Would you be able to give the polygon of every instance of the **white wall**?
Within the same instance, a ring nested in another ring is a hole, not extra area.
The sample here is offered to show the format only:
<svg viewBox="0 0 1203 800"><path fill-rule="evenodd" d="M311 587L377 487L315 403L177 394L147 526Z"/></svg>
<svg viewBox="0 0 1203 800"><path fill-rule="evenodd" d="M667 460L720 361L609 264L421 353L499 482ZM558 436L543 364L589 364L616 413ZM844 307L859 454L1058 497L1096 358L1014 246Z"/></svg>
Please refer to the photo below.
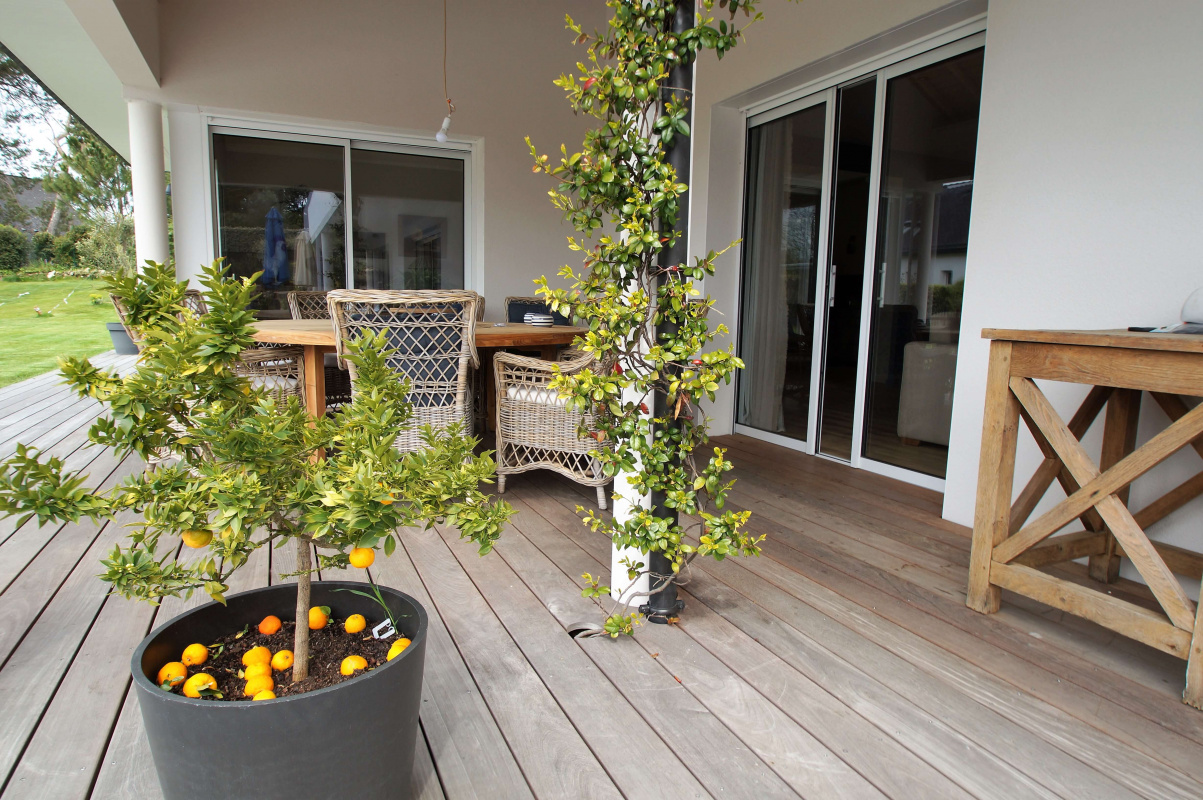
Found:
<svg viewBox="0 0 1203 800"><path fill-rule="evenodd" d="M218 109L329 121L341 127L365 126L433 135L445 113L442 71L442 4L371 0L335 4L325 0L209 0L163 0L159 5L161 86L156 97L173 110L170 118L178 260L184 275L211 223L206 216L183 218L181 204L192 209L203 204L203 198L182 196L199 190L199 174L183 176L180 169L208 169L195 159L194 133L176 134L199 109ZM449 30L448 90L456 106L451 135L477 138L485 142L484 174L483 285L490 319L499 319L505 295L533 295L532 279L544 274L551 276L572 259L564 238L572 232L547 199L548 178L531 173L531 160L523 138L529 134L542 151L557 152L560 144L580 146L589 120L574 115L553 80L585 56L563 25L566 10L591 27L604 25L606 7L592 0L530 6L484 0L451 0ZM204 230L181 230L187 224Z"/></svg>
<svg viewBox="0 0 1203 800"><path fill-rule="evenodd" d="M1203 284L1200 237L1203 226L1203 83L1203 5L1194 0L1160 0L1135 4L1121 0L992 0L989 10L980 133L944 516L963 524L972 524L988 344L972 334L985 327L1111 328L1176 322L1185 294ZM1181 452L1171 468L1136 483L1131 497L1134 508L1200 468L1198 456ZM1157 538L1198 548L1198 522L1203 506L1198 500L1152 530ZM1035 467L1038 457L1029 437L1017 463L1017 489ZM1164 417L1146 401L1140 432L1142 442L1165 424ZM1051 395L1067 419L1084 391L1070 388Z"/></svg>

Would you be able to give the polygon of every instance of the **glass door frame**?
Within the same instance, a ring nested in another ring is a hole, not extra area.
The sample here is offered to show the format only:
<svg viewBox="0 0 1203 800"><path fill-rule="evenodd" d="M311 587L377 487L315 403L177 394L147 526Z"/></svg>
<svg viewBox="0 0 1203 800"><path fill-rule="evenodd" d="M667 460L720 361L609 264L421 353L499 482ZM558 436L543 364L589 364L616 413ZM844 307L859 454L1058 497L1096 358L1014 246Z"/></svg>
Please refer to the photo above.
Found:
<svg viewBox="0 0 1203 800"><path fill-rule="evenodd" d="M812 357L812 377L807 440L803 441L753 428L733 421L734 432L810 454L941 492L946 488L944 479L871 459L863 456L865 411L868 383L869 356L876 257L887 90L889 80L985 46L984 18L982 30L889 63L875 63L854 74L843 72L832 76L830 84L795 100L746 116L746 130L824 102L828 104L824 148L824 169L818 262L825 267L817 272L814 346L823 348L817 357ZM851 459L847 461L819 453L817 447L824 377L823 360L826 351L827 279L830 268L829 230L836 96L839 89L863 82L870 77L877 81L871 156L869 200L856 378ZM743 197L743 228L746 236L749 197ZM742 332L742 296L736 299L740 315L736 336ZM741 262L740 294L744 285ZM747 166L745 162L745 186L741 189L746 190Z"/></svg>
<svg viewBox="0 0 1203 800"><path fill-rule="evenodd" d="M483 195L475 181L482 177L475 174L483 167L479 143L455 141L440 144L433 139L368 130L344 129L267 119L202 115L203 135L203 157L206 163L204 195L207 214L210 221L210 262L222 252L216 195L218 185L217 164L213 154L213 135L219 134L252 138L311 143L341 147L343 152L345 224L347 240L345 250L345 285L354 289L354 255L351 243L353 217L351 159L352 149L392 152L464 161L464 287L479 292L483 285L483 260L478 252L482 231L480 224L483 219Z"/></svg>
<svg viewBox="0 0 1203 800"><path fill-rule="evenodd" d="M810 390L808 401L807 438L801 440L734 422L734 432L811 454L816 452L819 406L815 397L821 397L821 388L824 336L826 313L818 311L820 304L825 306L828 277L827 258L830 227L836 100L837 87L832 87L747 119L747 130L826 103L825 111L819 222L816 263L815 312L813 321ZM738 306L739 320L736 327L737 335L742 334L743 299L742 294L744 265L741 259L740 294ZM743 237L746 242L749 219L746 210L748 197L744 197ZM743 378L739 370L735 384L736 408L738 414L739 383Z"/></svg>

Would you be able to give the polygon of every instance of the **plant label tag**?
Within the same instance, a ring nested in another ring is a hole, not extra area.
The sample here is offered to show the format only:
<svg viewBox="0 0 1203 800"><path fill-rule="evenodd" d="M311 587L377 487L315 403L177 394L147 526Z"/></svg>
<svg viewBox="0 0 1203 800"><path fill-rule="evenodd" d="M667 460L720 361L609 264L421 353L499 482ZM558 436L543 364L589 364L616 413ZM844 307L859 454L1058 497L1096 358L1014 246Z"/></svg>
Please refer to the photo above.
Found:
<svg viewBox="0 0 1203 800"><path fill-rule="evenodd" d="M384 639L395 635L396 631L392 624L391 620L386 619L372 629L373 637L377 639Z"/></svg>

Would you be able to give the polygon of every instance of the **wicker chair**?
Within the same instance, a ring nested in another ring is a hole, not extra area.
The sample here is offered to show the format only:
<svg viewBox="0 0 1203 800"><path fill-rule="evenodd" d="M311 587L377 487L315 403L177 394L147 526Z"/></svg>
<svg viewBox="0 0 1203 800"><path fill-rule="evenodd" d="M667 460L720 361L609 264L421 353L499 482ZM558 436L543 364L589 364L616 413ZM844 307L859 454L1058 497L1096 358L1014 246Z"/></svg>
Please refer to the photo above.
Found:
<svg viewBox="0 0 1203 800"><path fill-rule="evenodd" d="M326 405L329 413L351 401L351 380L349 372L339 366L336 354L326 354L324 362ZM331 319L326 291L292 291L287 293L287 299L292 319Z"/></svg>
<svg viewBox="0 0 1203 800"><path fill-rule="evenodd" d="M474 339L479 296L475 292L459 290L399 291L368 290L333 290L327 295L330 310L338 335L338 358L349 367L353 390L356 379L355 366L345 361L346 342L366 333L375 334L385 330L388 348L397 350L388 360L389 365L410 381L410 399L414 411L410 426L396 441L397 448L407 453L422 448L421 429L425 424L442 431L454 423L460 423L463 432L471 433L473 417L470 368L480 365Z"/></svg>
<svg viewBox="0 0 1203 800"><path fill-rule="evenodd" d="M498 352L494 357L497 414L496 425L496 458L499 492L504 494L507 475L538 469L548 469L558 472L583 485L596 487L599 508L605 510L607 506L604 486L613 480L603 474L601 462L589 453L609 444L580 436L580 429L593 430L592 415L568 410L566 402L550 386L554 367L558 366L563 374L573 374L596 363L591 355L578 351L569 351L570 359L556 363L505 352Z"/></svg>
<svg viewBox="0 0 1203 800"><path fill-rule="evenodd" d="M507 322L516 323L522 323L526 313L551 313L554 319L554 325L571 325L570 319L557 312L551 312L543 297L525 297L511 296L504 299L504 313Z"/></svg>

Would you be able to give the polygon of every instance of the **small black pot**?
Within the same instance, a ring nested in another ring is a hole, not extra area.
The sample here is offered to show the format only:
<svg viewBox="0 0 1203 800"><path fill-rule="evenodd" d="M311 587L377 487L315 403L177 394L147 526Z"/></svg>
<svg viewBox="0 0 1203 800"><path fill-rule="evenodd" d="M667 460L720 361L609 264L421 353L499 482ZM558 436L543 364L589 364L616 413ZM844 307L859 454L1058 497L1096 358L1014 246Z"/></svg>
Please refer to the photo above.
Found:
<svg viewBox="0 0 1203 800"><path fill-rule="evenodd" d="M423 606L407 595L381 586L381 592L411 645L399 656L372 671L327 688L266 701L231 701L192 699L160 689L153 680L164 663L178 660L184 648L193 642L207 643L273 613L283 620L295 620L296 583L229 595L226 607L213 602L180 615L154 631L137 647L132 660L132 673L159 780L166 800L181 798L285 798L352 797L358 800L408 797L418 725L428 618ZM341 619L358 612L374 624L385 616L376 601L337 589L364 589L366 584L346 582L313 582L312 606L329 605Z"/></svg>
<svg viewBox="0 0 1203 800"><path fill-rule="evenodd" d="M138 353L138 349L123 326L120 322L111 322L105 324L110 335L116 355L134 355Z"/></svg>

